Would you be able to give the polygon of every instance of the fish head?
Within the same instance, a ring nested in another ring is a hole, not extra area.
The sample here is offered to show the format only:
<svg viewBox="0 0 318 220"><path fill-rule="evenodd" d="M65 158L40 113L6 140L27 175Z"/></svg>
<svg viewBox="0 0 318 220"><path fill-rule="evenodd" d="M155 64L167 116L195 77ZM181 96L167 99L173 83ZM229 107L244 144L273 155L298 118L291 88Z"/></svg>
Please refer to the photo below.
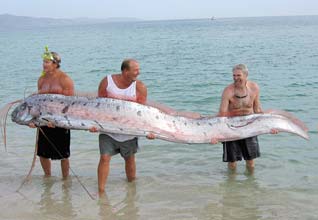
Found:
<svg viewBox="0 0 318 220"><path fill-rule="evenodd" d="M17 123L20 124L28 124L34 120L36 118L40 116L40 107L31 105L27 102L23 102L15 108L11 115L11 117L12 121Z"/></svg>

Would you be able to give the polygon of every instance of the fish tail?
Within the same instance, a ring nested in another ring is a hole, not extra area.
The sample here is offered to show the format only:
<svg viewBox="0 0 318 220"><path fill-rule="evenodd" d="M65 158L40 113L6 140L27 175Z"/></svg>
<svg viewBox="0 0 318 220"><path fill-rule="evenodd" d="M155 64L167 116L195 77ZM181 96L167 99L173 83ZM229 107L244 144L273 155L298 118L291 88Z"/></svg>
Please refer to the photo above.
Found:
<svg viewBox="0 0 318 220"><path fill-rule="evenodd" d="M308 132L308 128L301 120L297 119L294 115L290 113L285 111L279 110L269 109L271 110L267 110L266 113L268 113L280 115L285 117L292 121L292 122L306 132Z"/></svg>

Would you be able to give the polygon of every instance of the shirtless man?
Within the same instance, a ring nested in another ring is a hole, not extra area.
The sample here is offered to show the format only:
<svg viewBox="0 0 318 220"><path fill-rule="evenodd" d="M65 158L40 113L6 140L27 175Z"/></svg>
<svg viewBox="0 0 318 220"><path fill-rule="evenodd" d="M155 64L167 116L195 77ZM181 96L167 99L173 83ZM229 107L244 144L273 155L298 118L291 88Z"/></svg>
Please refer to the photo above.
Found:
<svg viewBox="0 0 318 220"><path fill-rule="evenodd" d="M247 80L248 76L248 70L245 64L239 64L234 66L232 70L233 74L233 78L234 82L226 87L223 92L219 111L218 116L222 117L237 116L241 116L258 113L262 113L262 111L259 96L259 86L254 82ZM251 172L254 168L254 159L260 156L260 152L259 147L257 136L248 138L232 141L223 142L223 161L228 163L228 167L233 170L236 168L236 161L241 160L242 156L246 162L246 166ZM217 139L211 139L212 144L217 143ZM271 133L277 133L277 130L272 130Z"/></svg>
<svg viewBox="0 0 318 220"><path fill-rule="evenodd" d="M134 136L117 134L104 133L100 133L99 138L100 158L98 168L98 187L99 193L103 193L107 180L111 157L119 153L121 154L125 161L125 168L127 179L130 182L136 178L136 171L135 154L138 148L138 138ZM102 79L99 85L98 92L98 97L106 97L127 100L137 102L141 104L146 104L147 98L147 88L144 83L137 79L139 72L139 63L133 59L127 59L122 62L121 69L121 73L117 74L109 75ZM152 133L147 136L148 139L154 139L155 137ZM98 131L96 127L92 127L89 131L94 132Z"/></svg>
<svg viewBox="0 0 318 220"><path fill-rule="evenodd" d="M39 133L37 142L38 146L38 150L37 154L40 158L41 165L46 176L51 176L51 159L56 160L56 159L61 160L61 165L62 175L65 179L69 174L69 166L70 146L70 130L61 128L54 127L50 122L48 126L44 126L39 128ZM43 71L41 75L38 80L38 94L60 94L68 96L74 95L74 85L72 80L69 76L59 69L61 61L60 57L57 53L53 52L49 52L48 48L42 56L43 60ZM30 127L36 127L31 122Z"/></svg>

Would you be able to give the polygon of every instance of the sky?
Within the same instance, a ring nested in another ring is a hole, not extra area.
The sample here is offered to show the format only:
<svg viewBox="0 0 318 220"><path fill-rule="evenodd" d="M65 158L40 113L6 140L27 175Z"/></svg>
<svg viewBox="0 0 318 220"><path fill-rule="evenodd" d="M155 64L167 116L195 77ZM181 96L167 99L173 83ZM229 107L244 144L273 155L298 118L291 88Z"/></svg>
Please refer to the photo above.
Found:
<svg viewBox="0 0 318 220"><path fill-rule="evenodd" d="M306 15L318 15L318 0L154 0L62 0L0 0L0 14L9 14L21 16L57 18L101 18L128 17L149 20L191 19L202 18L209 18L213 16L216 18L235 17L279 16Z"/></svg>

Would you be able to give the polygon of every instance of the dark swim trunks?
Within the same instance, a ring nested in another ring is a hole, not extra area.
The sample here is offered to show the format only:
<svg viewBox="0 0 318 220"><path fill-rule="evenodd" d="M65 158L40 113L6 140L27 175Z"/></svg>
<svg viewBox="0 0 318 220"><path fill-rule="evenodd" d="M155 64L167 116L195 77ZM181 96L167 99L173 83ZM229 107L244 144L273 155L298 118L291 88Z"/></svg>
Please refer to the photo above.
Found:
<svg viewBox="0 0 318 220"><path fill-rule="evenodd" d="M45 133L45 137L43 134L40 129L39 131L38 144L38 148L37 155L41 157L48 158L50 158L54 160L61 159L65 159L69 157L70 155L70 130L62 128L57 128L41 127L42 131Z"/></svg>
<svg viewBox="0 0 318 220"><path fill-rule="evenodd" d="M118 154L119 152L123 158L127 158L135 154L138 150L138 138L136 137L130 140L124 141L125 142L120 142L114 139L108 135L106 134L100 134L99 137L99 143L100 153L101 155L106 154L107 154L111 156Z"/></svg>
<svg viewBox="0 0 318 220"><path fill-rule="evenodd" d="M223 142L223 162L233 162L242 160L242 155L244 159L245 160L251 160L260 157L260 153L258 141L257 136L252 137L248 138L234 141Z"/></svg>

